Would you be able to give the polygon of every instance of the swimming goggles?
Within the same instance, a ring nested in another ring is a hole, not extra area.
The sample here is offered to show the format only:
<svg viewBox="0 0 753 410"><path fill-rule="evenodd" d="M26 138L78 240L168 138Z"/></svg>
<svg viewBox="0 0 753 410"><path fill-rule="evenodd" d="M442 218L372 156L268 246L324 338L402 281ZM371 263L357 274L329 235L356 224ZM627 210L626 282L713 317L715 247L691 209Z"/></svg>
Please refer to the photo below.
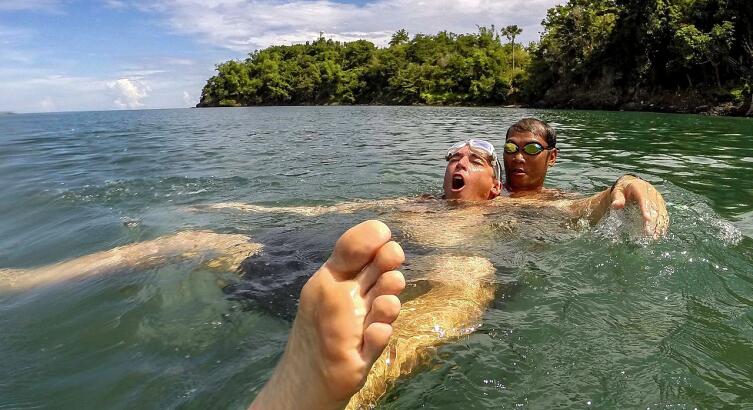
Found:
<svg viewBox="0 0 753 410"><path fill-rule="evenodd" d="M525 154L532 155L537 155L543 151L553 149L551 148L545 148L537 142L530 142L523 146L522 150ZM503 147L505 154L515 154L522 149L516 144L512 142L507 142Z"/></svg>
<svg viewBox="0 0 753 410"><path fill-rule="evenodd" d="M451 146L448 150L446 156L446 160L449 161L454 154L467 145L472 149L481 151L490 156L490 163L493 167L495 179L499 180L501 175L501 166L493 144L485 140L479 139L469 139L467 140L459 141Z"/></svg>

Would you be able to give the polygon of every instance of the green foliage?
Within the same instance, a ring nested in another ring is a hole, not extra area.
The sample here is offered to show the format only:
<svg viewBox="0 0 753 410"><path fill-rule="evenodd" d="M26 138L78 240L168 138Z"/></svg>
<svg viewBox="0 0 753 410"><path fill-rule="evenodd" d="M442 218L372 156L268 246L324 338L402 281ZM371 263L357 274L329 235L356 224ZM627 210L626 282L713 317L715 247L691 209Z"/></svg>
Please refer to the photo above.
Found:
<svg viewBox="0 0 753 410"><path fill-rule="evenodd" d="M392 46L396 46L409 42L410 38L409 33L404 29L400 29L400 30L393 34L393 35L389 44L392 48Z"/></svg>
<svg viewBox="0 0 753 410"><path fill-rule="evenodd" d="M624 101L637 99L639 90L661 91L668 90L729 89L742 84L748 78L744 45L751 37L753 14L753 2L748 0L571 0L568 3L551 9L543 23L545 28L540 43L532 53L533 59L529 66L529 81L526 85L527 98L535 100L567 95L572 91L588 87L611 91Z"/></svg>
<svg viewBox="0 0 753 410"><path fill-rule="evenodd" d="M745 86L736 88L730 91L730 95L732 96L735 103L740 104L744 104L747 100L747 96L750 91L749 86L746 84Z"/></svg>
<svg viewBox="0 0 753 410"><path fill-rule="evenodd" d="M539 42L524 46L515 42L522 30L514 24L497 31L494 27L478 27L478 33L458 34L442 31L434 35L416 34L411 38L405 28L395 32L386 48L379 48L365 40L343 43L321 37L305 44L272 47L251 53L245 61L227 61L217 66L217 74L210 78L203 89L200 106L218 106L285 104L505 104L516 102L560 103L578 105L578 99L606 99L616 106L622 103L641 101L646 94L674 94L713 95L728 100L753 99L749 90L753 87L753 0L570 0L550 9L543 21L544 31ZM500 36L509 41L503 45Z"/></svg>
<svg viewBox="0 0 753 410"><path fill-rule="evenodd" d="M477 34L456 34L443 31L435 35L416 34L411 40L406 30L400 30L393 35L388 48L378 48L366 40L343 43L320 38L310 43L287 46L277 46L254 52L244 62L228 61L217 66L217 74L208 80L203 90L200 106L217 106L287 104L349 104L370 103L393 104L506 104L518 95L517 90L527 76L525 69L530 60L527 49L500 44L498 32L494 28L480 27ZM507 31L513 40L522 30L512 25ZM511 64L513 60L518 63L515 69Z"/></svg>

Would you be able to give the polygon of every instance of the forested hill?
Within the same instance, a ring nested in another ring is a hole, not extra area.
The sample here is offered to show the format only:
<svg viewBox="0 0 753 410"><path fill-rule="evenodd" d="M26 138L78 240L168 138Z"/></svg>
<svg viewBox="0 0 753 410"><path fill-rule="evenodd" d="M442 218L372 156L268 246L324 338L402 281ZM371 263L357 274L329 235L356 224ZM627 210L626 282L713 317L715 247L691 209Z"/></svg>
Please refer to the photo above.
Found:
<svg viewBox="0 0 753 410"><path fill-rule="evenodd" d="M209 79L202 93L201 106L279 104L357 104L372 103L395 104L498 104L507 102L517 94L513 87L522 85L526 72L520 67L527 67L530 61L528 51L518 45L515 50L516 68L512 67L513 45L503 45L496 29L481 28L478 34L455 35L444 31L436 35L416 35L411 39L406 31L402 30L393 35L389 48L378 48L366 40L343 43L321 38L310 43L287 46L276 46L252 53L245 61L229 61L217 66L218 74Z"/></svg>
<svg viewBox="0 0 753 410"><path fill-rule="evenodd" d="M365 40L343 43L321 37L305 44L272 47L251 53L245 61L228 61L217 66L218 74L207 80L199 106L227 106L313 104L414 104L481 105L525 104L544 107L655 110L683 112L712 112L722 114L753 114L753 0L570 0L567 4L551 8L543 22L544 32L539 42L523 45L515 43L521 31L515 25L502 28L480 27L477 33L459 34L440 32L435 35L418 34L412 37L403 29L393 35L388 47L380 48Z"/></svg>

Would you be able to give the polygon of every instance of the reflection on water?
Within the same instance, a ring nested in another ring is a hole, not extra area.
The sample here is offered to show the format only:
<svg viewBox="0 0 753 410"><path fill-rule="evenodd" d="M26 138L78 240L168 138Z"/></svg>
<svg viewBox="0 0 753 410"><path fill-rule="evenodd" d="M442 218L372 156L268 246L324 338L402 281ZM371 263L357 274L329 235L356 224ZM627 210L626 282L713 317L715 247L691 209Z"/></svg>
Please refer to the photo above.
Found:
<svg viewBox="0 0 753 410"><path fill-rule="evenodd" d="M393 388L380 406L393 409L432 408L588 407L601 408L676 407L753 407L753 204L753 182L748 176L753 156L751 120L656 114L413 107L272 107L260 108L20 115L0 118L0 268L24 268L46 264L186 229L248 234L265 246L263 253L244 262L239 272L210 272L194 261L142 272L129 272L17 296L0 295L0 356L0 408L52 407L195 408L243 408L267 379L282 350L300 286L328 254L337 236L349 226L368 217L387 220L408 254L407 274L413 278L407 297L412 298L429 290L413 260L444 254L487 258L494 266L497 293L478 331L439 349L435 360ZM594 229L566 219L557 210L498 206L486 209L447 206L439 201L315 215L196 210L199 204L245 202L271 206L325 206L354 199L373 200L438 192L445 163L441 157L450 143L473 136L499 143L506 126L528 114L554 122L559 131L560 160L550 175L550 186L588 194L605 188L623 172L638 172L665 193L673 222L667 239L650 245L615 227L632 225L630 211L610 216Z"/></svg>
<svg viewBox="0 0 753 410"><path fill-rule="evenodd" d="M753 209L753 180L747 177L750 167L747 157L753 154L750 138L753 133L753 125L749 119L739 118L735 119L715 118L687 115L668 115L648 113L611 113L582 111L547 114L556 118L561 115L569 120L558 127L562 150L561 161L569 170L571 162L581 163L586 162L593 166L632 170L657 176L678 186L700 194L713 202L718 212L728 218ZM566 180L570 173L566 171L563 179L561 174L553 175L559 180Z"/></svg>

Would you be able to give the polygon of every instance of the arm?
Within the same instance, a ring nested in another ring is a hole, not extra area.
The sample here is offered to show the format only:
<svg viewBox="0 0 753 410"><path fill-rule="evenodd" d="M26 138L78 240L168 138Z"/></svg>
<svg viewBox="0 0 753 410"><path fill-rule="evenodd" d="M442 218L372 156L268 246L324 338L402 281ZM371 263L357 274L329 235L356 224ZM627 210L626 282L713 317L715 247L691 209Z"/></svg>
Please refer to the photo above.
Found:
<svg viewBox="0 0 753 410"><path fill-rule="evenodd" d="M162 237L149 241L127 245L81 257L68 261L38 268L26 270L0 270L0 290L23 291L39 286L61 283L69 280L114 273L127 269L147 269L158 266L172 260L182 260L199 258L213 268L225 268L234 267L250 254L259 252L263 246L249 242L248 236L240 235L220 234L208 232L182 232L174 235Z"/></svg>
<svg viewBox="0 0 753 410"><path fill-rule="evenodd" d="M592 223L598 222L611 209L623 209L627 203L636 203L640 209L643 220L645 232L655 238L666 234L669 223L669 218L665 202L662 196L650 183L632 175L626 175L619 178L611 188L596 194L591 197L570 202L570 211L579 218L588 217Z"/></svg>
<svg viewBox="0 0 753 410"><path fill-rule="evenodd" d="M494 296L494 267L488 260L478 257L441 256L418 259L412 263L412 270L426 274L422 278L432 282L432 290L403 304L400 315L393 325L393 334L387 347L374 364L363 387L349 402L347 409L372 408L378 400L399 377L409 374L413 369L427 361L431 356L432 348L463 336L474 331L479 325L483 314Z"/></svg>
<svg viewBox="0 0 753 410"><path fill-rule="evenodd" d="M347 202L329 206L306 206L274 207L236 202L220 203L210 205L206 208L215 210L222 209L228 209L252 213L275 213L294 214L311 217L312 216L318 216L330 213L337 213L346 214L369 209L399 205L414 201L408 198L395 198L385 200L354 202Z"/></svg>

